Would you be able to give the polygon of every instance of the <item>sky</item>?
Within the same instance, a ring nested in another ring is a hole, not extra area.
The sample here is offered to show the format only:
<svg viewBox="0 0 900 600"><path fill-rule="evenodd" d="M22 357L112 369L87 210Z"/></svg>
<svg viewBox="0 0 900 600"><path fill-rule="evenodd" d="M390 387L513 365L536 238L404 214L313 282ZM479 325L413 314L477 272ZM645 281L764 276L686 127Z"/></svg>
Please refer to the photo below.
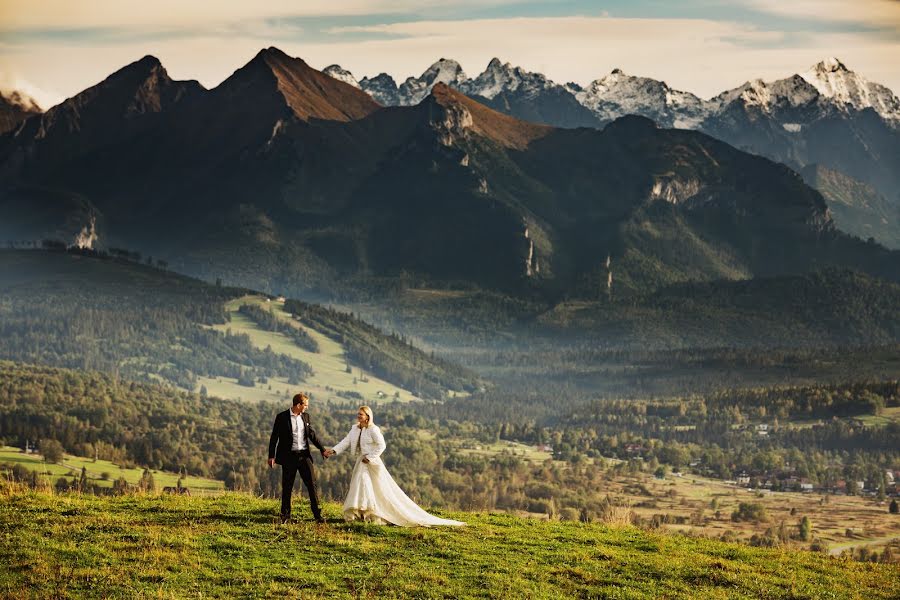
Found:
<svg viewBox="0 0 900 600"><path fill-rule="evenodd" d="M196 79L209 89L220 83L264 47L274 46L320 69L336 62L359 78L386 72L398 81L418 75L439 58L454 58L471 78L481 72L493 57L544 74L559 84L571 81L586 85L618 68L629 74L664 80L671 86L707 98L757 77L769 81L804 71L827 57L837 57L851 69L900 93L900 0L455 0L266 0L253 2L226 0L156 0L152 3L129 0L0 0L0 89L25 91L47 108L100 81L114 71L148 54L158 57L174 79Z"/></svg>

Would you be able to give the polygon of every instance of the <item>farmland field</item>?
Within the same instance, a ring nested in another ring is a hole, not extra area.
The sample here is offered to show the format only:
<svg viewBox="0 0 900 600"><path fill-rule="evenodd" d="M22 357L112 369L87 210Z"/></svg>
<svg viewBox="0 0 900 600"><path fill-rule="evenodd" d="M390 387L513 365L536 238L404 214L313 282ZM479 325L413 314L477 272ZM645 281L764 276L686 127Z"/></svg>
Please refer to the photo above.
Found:
<svg viewBox="0 0 900 600"><path fill-rule="evenodd" d="M0 465L13 465L18 464L32 471L36 471L50 478L52 483L61 477L73 480L79 479L82 468L86 468L88 481L101 487L111 487L116 479L123 477L132 486L137 485L143 475L143 469L122 467L106 460L96 460L65 454L60 464L46 463L39 454L26 454L19 448L4 446L0 448ZM189 476L184 478L182 485L194 493L208 494L224 491L224 482L210 479ZM156 488L175 487L179 479L179 474L151 469Z"/></svg>

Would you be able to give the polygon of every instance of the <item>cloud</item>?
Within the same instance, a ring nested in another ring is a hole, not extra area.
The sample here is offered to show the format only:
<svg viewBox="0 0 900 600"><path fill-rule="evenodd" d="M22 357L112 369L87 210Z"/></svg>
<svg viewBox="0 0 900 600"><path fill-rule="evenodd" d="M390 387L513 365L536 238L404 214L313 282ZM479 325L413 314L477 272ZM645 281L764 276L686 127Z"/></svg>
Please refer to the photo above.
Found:
<svg viewBox="0 0 900 600"><path fill-rule="evenodd" d="M754 78L775 79L801 72L827 56L837 56L849 66L869 78L900 91L900 75L892 59L900 54L900 41L859 32L784 32L740 23L705 19L668 19L571 16L566 17L433 20L326 26L316 22L317 34L307 31L308 23L277 20L267 23L249 21L242 26L226 25L222 31L199 28L189 36L137 37L117 36L92 43L64 39L49 43L0 43L0 70L22 73L36 86L53 92L61 99L96 83L119 68L149 53L158 57L174 79L197 79L212 88L255 55L259 49L273 44L319 69L337 62L360 78L385 71L400 80L419 74L440 57L457 59L471 77L478 74L494 56L531 70L541 72L559 83L574 81L585 84L619 67L627 73L662 79L674 87L709 97Z"/></svg>
<svg viewBox="0 0 900 600"><path fill-rule="evenodd" d="M290 46L313 60L337 61L359 77L386 70L397 79L422 72L438 56L457 58L470 75L477 74L493 56L544 74L559 82L574 81L584 84L619 67L627 73L665 80L674 87L708 97L753 78L778 79L803 70L827 56L836 55L871 78L881 77L886 85L900 86L891 58L900 54L900 44L858 33L786 33L733 22L696 19L561 17L418 22L335 28L334 34L371 32L390 36L394 39L364 41L347 48L341 44Z"/></svg>
<svg viewBox="0 0 900 600"><path fill-rule="evenodd" d="M763 12L784 17L808 19L823 22L863 25L878 29L891 29L900 35L900 1L895 0L746 0L747 4L752 8Z"/></svg>
<svg viewBox="0 0 900 600"><path fill-rule="evenodd" d="M334 17L358 15L421 14L426 11L437 13L449 13L507 5L522 4L522 0L456 0L451 3L439 0L270 0L251 2L244 0L218 0L214 2L174 0L159 0L143 3L118 0L89 0L80 2L69 0L1 0L0 5L0 21L7 30L57 28L70 29L103 27L158 26L192 27L224 23L238 23L276 18L305 17Z"/></svg>
<svg viewBox="0 0 900 600"><path fill-rule="evenodd" d="M41 108L45 110L59 102L61 99L58 93L42 89L19 75L12 72L0 70L0 91L5 93L16 92L24 93L34 99Z"/></svg>

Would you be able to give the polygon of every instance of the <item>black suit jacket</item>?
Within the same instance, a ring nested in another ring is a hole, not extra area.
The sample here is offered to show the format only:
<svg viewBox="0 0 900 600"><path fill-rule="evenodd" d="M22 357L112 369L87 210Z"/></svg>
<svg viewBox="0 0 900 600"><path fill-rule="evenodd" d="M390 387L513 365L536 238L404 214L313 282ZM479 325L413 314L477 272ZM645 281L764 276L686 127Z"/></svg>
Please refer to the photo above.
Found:
<svg viewBox="0 0 900 600"><path fill-rule="evenodd" d="M269 445L268 458L275 458L276 464L283 465L289 459L293 440L293 433L291 425L290 410L286 410L276 415ZM324 452L324 448L311 425L309 415L305 412L301 414L304 425L304 432L307 448L316 447L320 452Z"/></svg>

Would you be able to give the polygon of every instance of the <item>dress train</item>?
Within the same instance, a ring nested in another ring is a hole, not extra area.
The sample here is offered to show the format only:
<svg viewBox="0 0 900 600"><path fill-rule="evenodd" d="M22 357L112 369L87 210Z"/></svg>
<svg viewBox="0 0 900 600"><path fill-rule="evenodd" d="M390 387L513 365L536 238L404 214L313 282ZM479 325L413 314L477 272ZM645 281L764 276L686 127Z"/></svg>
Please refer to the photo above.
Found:
<svg viewBox="0 0 900 600"><path fill-rule="evenodd" d="M362 462L363 456L358 456L351 477L350 487L343 508L345 520L362 520L378 523L389 523L400 526L463 526L463 522L436 517L426 512L408 497L396 483L380 460L367 463Z"/></svg>

